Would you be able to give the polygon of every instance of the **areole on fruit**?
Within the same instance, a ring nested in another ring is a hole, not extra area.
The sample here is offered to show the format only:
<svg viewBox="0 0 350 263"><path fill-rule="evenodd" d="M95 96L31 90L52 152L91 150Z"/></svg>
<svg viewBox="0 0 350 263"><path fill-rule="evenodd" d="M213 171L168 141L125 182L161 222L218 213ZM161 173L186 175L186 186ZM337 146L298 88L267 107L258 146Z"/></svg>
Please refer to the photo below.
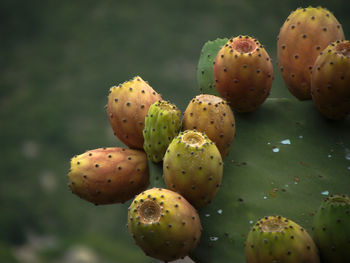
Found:
<svg viewBox="0 0 350 263"><path fill-rule="evenodd" d="M192 132L190 133L185 133L182 138L183 142L184 142L189 145L193 147L199 147L205 144L206 142L206 140L202 133L198 132Z"/></svg>
<svg viewBox="0 0 350 263"><path fill-rule="evenodd" d="M197 100L202 102L203 103L210 103L214 105L220 103L224 102L223 101L223 99L217 96L212 95L208 94L201 94L195 97L196 100L197 98Z"/></svg>
<svg viewBox="0 0 350 263"><path fill-rule="evenodd" d="M350 42L339 42L341 43L337 43L335 49L336 52L339 53L344 56L349 57L350 57Z"/></svg>
<svg viewBox="0 0 350 263"><path fill-rule="evenodd" d="M235 38L229 45L235 50L242 53L250 53L255 51L257 47L257 45L252 38L242 37L240 38Z"/></svg>
<svg viewBox="0 0 350 263"><path fill-rule="evenodd" d="M151 200L147 200L141 205L138 211L138 213L140 217L140 222L146 224L150 224L159 222L161 215L161 209L160 205L156 202Z"/></svg>
<svg viewBox="0 0 350 263"><path fill-rule="evenodd" d="M262 231L267 232L281 232L289 225L280 217L266 217L265 220L259 223L258 223L261 228Z"/></svg>

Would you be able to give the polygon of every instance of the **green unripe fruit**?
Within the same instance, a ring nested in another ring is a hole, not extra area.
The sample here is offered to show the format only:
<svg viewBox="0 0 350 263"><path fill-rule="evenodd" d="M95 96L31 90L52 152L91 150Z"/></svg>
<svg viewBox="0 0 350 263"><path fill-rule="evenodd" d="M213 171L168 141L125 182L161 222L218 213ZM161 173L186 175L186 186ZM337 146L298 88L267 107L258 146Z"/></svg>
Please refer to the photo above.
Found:
<svg viewBox="0 0 350 263"><path fill-rule="evenodd" d="M345 263L349 262L350 256L350 200L349 196L343 195L335 195L327 198L320 207L314 217L313 226L313 237L315 242L319 249L322 262L333 263Z"/></svg>
<svg viewBox="0 0 350 263"><path fill-rule="evenodd" d="M161 101L156 102L151 105L145 119L145 127L143 131L144 141L144 149L147 154L148 159L154 162L158 162L162 161L167 148L170 143L173 139L178 133L181 127L181 113L179 109L174 105L166 101L161 100Z"/></svg>

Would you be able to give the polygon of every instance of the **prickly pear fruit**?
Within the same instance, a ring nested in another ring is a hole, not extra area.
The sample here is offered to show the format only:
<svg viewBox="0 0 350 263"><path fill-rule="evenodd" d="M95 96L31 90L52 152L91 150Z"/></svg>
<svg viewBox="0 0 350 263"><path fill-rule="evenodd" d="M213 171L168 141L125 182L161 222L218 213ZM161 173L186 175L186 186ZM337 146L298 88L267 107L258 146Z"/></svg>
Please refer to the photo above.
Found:
<svg viewBox="0 0 350 263"><path fill-rule="evenodd" d="M170 143L173 139L178 133L181 127L181 113L179 109L173 104L169 102L161 100L161 101L156 102L151 105L145 119L145 127L143 131L144 141L144 149L147 154L149 160L154 162L158 162L162 161L165 153Z"/></svg>
<svg viewBox="0 0 350 263"><path fill-rule="evenodd" d="M270 57L262 45L255 39L248 36L238 36L229 40L219 51L214 62L214 76L216 88L220 95L228 101L234 111L243 112L249 112L258 108L265 100L268 96L270 91L273 79L273 68Z"/></svg>
<svg viewBox="0 0 350 263"><path fill-rule="evenodd" d="M345 263L349 262L350 256L350 200L349 196L343 195L334 195L327 198L320 207L314 217L313 224L313 238L320 251L320 257L322 262L333 263Z"/></svg>
<svg viewBox="0 0 350 263"><path fill-rule="evenodd" d="M108 103L106 107L109 120L115 135L126 145L130 147L130 148L143 149L144 138L142 132L144 128L144 123L145 117L151 104L161 99L161 96L153 90L151 86L140 77L136 76L131 80L110 88L108 99Z"/></svg>
<svg viewBox="0 0 350 263"><path fill-rule="evenodd" d="M316 59L311 77L311 92L313 101L316 108L321 114L330 119L341 119L350 113L350 41L337 41L332 43L325 49L321 53Z"/></svg>
<svg viewBox="0 0 350 263"><path fill-rule="evenodd" d="M185 110L182 123L183 130L195 129L206 134L216 145L220 152L223 159L228 154L231 145L234 139L235 131L235 121L233 112L227 102L221 98L213 95L201 94L192 99Z"/></svg>
<svg viewBox="0 0 350 263"><path fill-rule="evenodd" d="M251 229L248 235L245 245L245 254L247 263L271 263L275 262L292 263L319 263L318 251L316 246L306 230L294 222L281 216L267 216L267 217L260 219Z"/></svg>
<svg viewBox="0 0 350 263"><path fill-rule="evenodd" d="M156 258L163 261L171 261L188 255L196 246L200 238L202 229L200 219L196 211L188 201L177 193L166 189L156 188L152 188L138 195L129 207L128 218L128 228L136 244L144 251L146 255Z"/></svg>
<svg viewBox="0 0 350 263"><path fill-rule="evenodd" d="M179 134L171 143L168 148L164 157L163 168L164 179L166 184L169 189L177 192L184 196L192 205L199 209L210 203L216 194L220 186L223 172L223 164L221 155L215 144L203 133L193 130L187 130Z"/></svg>
<svg viewBox="0 0 350 263"><path fill-rule="evenodd" d="M214 95L219 96L219 94L216 89L215 86L213 74L213 63L219 50L220 50L223 45L229 40L226 38L221 39L219 38L213 41L207 41L202 48L199 59L197 69L197 79L201 93L210 94Z"/></svg>
<svg viewBox="0 0 350 263"><path fill-rule="evenodd" d="M281 28L277 42L277 49L278 65L285 83L291 93L300 100L311 99L310 84L311 72L315 61L320 52L332 42L338 40L343 40L344 36L343 29L333 14L326 9L319 7L315 8L310 7L306 8L299 8L290 14Z"/></svg>
<svg viewBox="0 0 350 263"><path fill-rule="evenodd" d="M108 148L101 148L88 151L71 159L71 168L68 175L69 181L69 186L73 193L86 200L95 204L101 204L122 203L132 198L137 194L146 189L149 184L149 174L146 155L143 151L128 149L117 147L112 147Z"/></svg>

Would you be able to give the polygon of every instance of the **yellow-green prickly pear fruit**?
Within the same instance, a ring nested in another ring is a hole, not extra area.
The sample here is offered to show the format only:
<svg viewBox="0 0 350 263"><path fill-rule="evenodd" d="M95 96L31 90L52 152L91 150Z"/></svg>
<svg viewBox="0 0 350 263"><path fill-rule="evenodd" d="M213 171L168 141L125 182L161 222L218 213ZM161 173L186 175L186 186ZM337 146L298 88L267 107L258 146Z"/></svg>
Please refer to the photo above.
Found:
<svg viewBox="0 0 350 263"><path fill-rule="evenodd" d="M313 241L305 229L289 219L279 216L267 216L257 221L257 222L251 229L248 235L245 245L245 249L246 263L271 263L275 262L292 263L318 263L320 262L317 248Z"/></svg>
<svg viewBox="0 0 350 263"><path fill-rule="evenodd" d="M188 130L195 129L206 134L216 145L220 152L223 159L228 154L235 135L235 120L234 115L230 107L224 99L213 95L205 94L201 94L192 99L185 110L182 122L182 126L183 130Z"/></svg>
<svg viewBox="0 0 350 263"><path fill-rule="evenodd" d="M144 141L144 149L147 154L148 159L154 162L161 162L168 147L173 138L178 135L181 127L181 113L179 109L173 104L169 102L161 100L152 104L149 109L145 119L145 127L143 131Z"/></svg>
<svg viewBox="0 0 350 263"><path fill-rule="evenodd" d="M250 36L240 36L232 38L221 48L216 57L213 69L216 89L222 97L226 99L234 111L241 112L250 112L256 110L266 99L269 95L273 79L273 67L269 55L259 41Z"/></svg>
<svg viewBox="0 0 350 263"><path fill-rule="evenodd" d="M332 43L326 48L325 48L317 58L313 67L311 78L311 92L313 101L316 108L324 117L331 119L341 119L350 113L350 41L337 41Z"/></svg>
<svg viewBox="0 0 350 263"><path fill-rule="evenodd" d="M163 168L164 179L166 184L169 189L177 192L184 196L192 205L199 209L210 203L215 196L221 184L223 169L223 164L220 152L214 143L203 133L193 130L186 130L178 135L171 143L168 148L164 157Z"/></svg>
<svg viewBox="0 0 350 263"><path fill-rule="evenodd" d="M333 263L348 263L350 259L350 197L346 195L332 195L323 202L314 216L313 225L313 238L320 251L320 257L322 262Z"/></svg>
<svg viewBox="0 0 350 263"><path fill-rule="evenodd" d="M291 93L300 100L304 100L311 99L311 94L310 90L311 82L311 73L315 60L322 50L328 46L331 42L344 39L344 33L340 24L333 14L325 8L317 7L308 7L306 8L299 8L291 13L286 20L280 30L277 42L277 49L278 65L285 83Z"/></svg>
<svg viewBox="0 0 350 263"><path fill-rule="evenodd" d="M129 208L128 215L128 228L136 244L144 251L146 255L166 262L175 260L186 256L195 248L200 239L202 227L199 216L191 204L182 196L170 190L158 188L152 188L136 196Z"/></svg>
<svg viewBox="0 0 350 263"><path fill-rule="evenodd" d="M82 198L97 205L101 204L122 203L132 198L137 194L146 189L149 184L149 173L146 155L143 151L128 149L117 147L112 147L108 148L102 148L91 150L76 156L71 159L71 167L68 175L70 188L73 193Z"/></svg>
<svg viewBox="0 0 350 263"><path fill-rule="evenodd" d="M143 133L145 117L151 104L161 99L161 96L153 90L151 86L140 77L137 76L132 79L117 86L112 87L109 92L108 101L106 108L109 120L114 133L123 143L131 148L143 149L144 138L143 137Z"/></svg>

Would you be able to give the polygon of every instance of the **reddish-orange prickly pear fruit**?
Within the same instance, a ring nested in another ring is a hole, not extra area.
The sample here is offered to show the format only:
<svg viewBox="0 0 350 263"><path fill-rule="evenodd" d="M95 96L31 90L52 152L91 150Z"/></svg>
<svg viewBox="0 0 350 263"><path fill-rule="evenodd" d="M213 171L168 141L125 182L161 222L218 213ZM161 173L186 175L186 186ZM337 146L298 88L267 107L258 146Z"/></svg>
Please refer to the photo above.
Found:
<svg viewBox="0 0 350 263"><path fill-rule="evenodd" d="M122 203L132 198L137 194L146 189L149 184L149 173L146 155L143 151L128 149L117 147L101 148L88 151L71 159L71 168L68 175L69 181L69 186L73 193L86 200L95 204L101 204Z"/></svg>
<svg viewBox="0 0 350 263"><path fill-rule="evenodd" d="M273 79L273 68L270 57L258 40L248 36L238 36L229 40L219 51L214 62L214 76L216 88L220 95L226 99L234 111L243 112L249 112L258 108L265 100L268 96L270 91Z"/></svg>
<svg viewBox="0 0 350 263"><path fill-rule="evenodd" d="M321 114L330 119L341 119L350 113L350 41L337 41L332 43L325 49L322 52L317 58L313 67L313 70L311 78L311 92L313 101L316 108Z"/></svg>
<svg viewBox="0 0 350 263"><path fill-rule="evenodd" d="M310 89L311 83L311 73L315 61L320 52L332 42L338 40L344 40L344 35L343 30L340 24L333 14L326 9L319 7L309 7L307 8L299 8L290 14L281 28L277 42L277 49L278 65L285 83L292 94L300 100L304 100L311 99L311 94Z"/></svg>
<svg viewBox="0 0 350 263"><path fill-rule="evenodd" d="M184 257L194 249L199 242L202 228L199 216L194 207L182 196L170 190L158 188L152 188L136 196L129 208L128 215L128 228L136 244L149 256L167 262Z"/></svg>
<svg viewBox="0 0 350 263"><path fill-rule="evenodd" d="M213 95L205 94L201 94L192 99L188 105L184 113L182 123L183 130L189 130L194 129L204 133L215 143L223 158L228 154L235 135L235 120L234 115L230 107L224 99Z"/></svg>
<svg viewBox="0 0 350 263"><path fill-rule="evenodd" d="M115 135L125 144L131 148L143 149L144 138L142 133L144 128L145 117L151 104L161 99L161 96L153 90L151 86L140 77L136 76L131 80L110 88L108 99L108 103L106 107L109 120Z"/></svg>

